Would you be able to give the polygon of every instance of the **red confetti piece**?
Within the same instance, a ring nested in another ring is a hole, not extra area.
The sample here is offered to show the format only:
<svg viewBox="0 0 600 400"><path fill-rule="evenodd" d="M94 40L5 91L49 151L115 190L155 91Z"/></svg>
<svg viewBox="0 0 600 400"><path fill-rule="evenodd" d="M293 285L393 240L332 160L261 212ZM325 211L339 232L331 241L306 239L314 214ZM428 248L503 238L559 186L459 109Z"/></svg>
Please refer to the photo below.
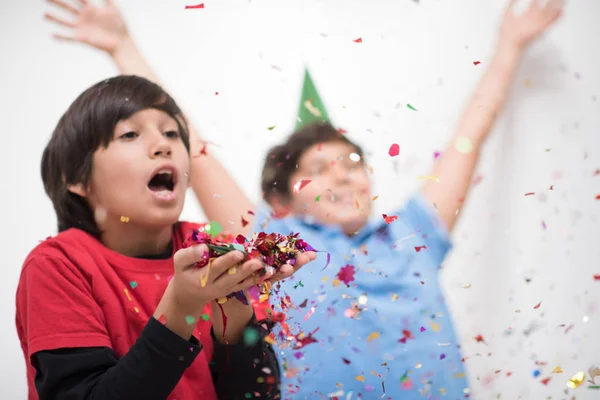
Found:
<svg viewBox="0 0 600 400"><path fill-rule="evenodd" d="M382 214L383 218L387 225L397 220L398 218L398 216L389 216L385 214Z"/></svg>
<svg viewBox="0 0 600 400"><path fill-rule="evenodd" d="M185 6L185 9L204 9L205 7L204 3L201 3L197 5L189 5Z"/></svg>
<svg viewBox="0 0 600 400"><path fill-rule="evenodd" d="M540 302L534 306L533 309L537 309L541 306L541 302Z"/></svg>
<svg viewBox="0 0 600 400"><path fill-rule="evenodd" d="M345 266L341 268L339 272L337 274L337 278L343 282L348 286L350 282L354 281L355 270L354 266L352 266L348 264L345 265Z"/></svg>
<svg viewBox="0 0 600 400"><path fill-rule="evenodd" d="M414 247L416 252L420 252L422 250L427 249L427 246L423 245L424 246L416 246Z"/></svg>
<svg viewBox="0 0 600 400"><path fill-rule="evenodd" d="M217 91L216 90L215 95L219 95L219 92Z"/></svg>
<svg viewBox="0 0 600 400"><path fill-rule="evenodd" d="M390 147L388 153L391 157L394 157L399 155L400 149L399 145L394 143Z"/></svg>
<svg viewBox="0 0 600 400"><path fill-rule="evenodd" d="M352 41L356 42L354 43L362 43L362 38L358 38Z"/></svg>
<svg viewBox="0 0 600 400"><path fill-rule="evenodd" d="M594 275L594 280L596 281L600 281L600 275Z"/></svg>
<svg viewBox="0 0 600 400"><path fill-rule="evenodd" d="M551 185L549 188L549 190L554 190L554 185Z"/></svg>
<svg viewBox="0 0 600 400"><path fill-rule="evenodd" d="M529 192L524 195L525 196L530 196L535 194L535 192Z"/></svg>
<svg viewBox="0 0 600 400"><path fill-rule="evenodd" d="M351 361L345 358L342 358L343 362L348 365L349 364L351 364Z"/></svg>
<svg viewBox="0 0 600 400"><path fill-rule="evenodd" d="M483 336L480 334L473 338L475 339L477 343L483 343L481 342L485 343Z"/></svg>
<svg viewBox="0 0 600 400"><path fill-rule="evenodd" d="M480 64L480 61L475 61L472 63L476 66Z"/></svg>
<svg viewBox="0 0 600 400"><path fill-rule="evenodd" d="M241 223L243 228L244 227L248 225L248 221L244 219L243 215L241 218Z"/></svg>
<svg viewBox="0 0 600 400"><path fill-rule="evenodd" d="M345 129L339 128L337 130L338 133L343 135L344 134L348 132Z"/></svg>
<svg viewBox="0 0 600 400"><path fill-rule="evenodd" d="M295 184L293 188L293 192L296 193L297 193L305 187L312 181L310 180L301 180Z"/></svg>
<svg viewBox="0 0 600 400"><path fill-rule="evenodd" d="M595 199L598 200L600 200L600 194L596 195Z"/></svg>
<svg viewBox="0 0 600 400"><path fill-rule="evenodd" d="M548 385L548 384L551 379L551 377L548 377L542 380L541 381L542 384L547 385Z"/></svg>
<svg viewBox="0 0 600 400"><path fill-rule="evenodd" d="M252 210L248 210L247 213L254 216L255 214Z"/></svg>

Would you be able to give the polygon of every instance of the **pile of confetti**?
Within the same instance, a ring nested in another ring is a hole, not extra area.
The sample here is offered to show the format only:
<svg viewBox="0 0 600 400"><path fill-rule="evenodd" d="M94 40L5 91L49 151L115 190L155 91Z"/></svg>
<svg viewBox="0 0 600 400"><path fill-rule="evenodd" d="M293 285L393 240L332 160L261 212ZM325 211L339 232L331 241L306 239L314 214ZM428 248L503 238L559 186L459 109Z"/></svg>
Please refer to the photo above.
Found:
<svg viewBox="0 0 600 400"><path fill-rule="evenodd" d="M277 233L268 233L263 232L257 233L249 240L242 235L235 236L223 234L214 235L203 229L193 231L183 244L184 248L200 244L204 244L208 247L209 251L197 265L198 268L205 267L212 260L231 251L238 250L245 254L244 262L254 259L259 259L265 266L258 275L265 276L268 267L272 267L276 271L285 265L294 265L297 254L306 251L317 251L300 238L298 233L285 236ZM230 294L227 298L235 297L247 305L247 301L242 292ZM263 286L261 294L266 295L267 286Z"/></svg>

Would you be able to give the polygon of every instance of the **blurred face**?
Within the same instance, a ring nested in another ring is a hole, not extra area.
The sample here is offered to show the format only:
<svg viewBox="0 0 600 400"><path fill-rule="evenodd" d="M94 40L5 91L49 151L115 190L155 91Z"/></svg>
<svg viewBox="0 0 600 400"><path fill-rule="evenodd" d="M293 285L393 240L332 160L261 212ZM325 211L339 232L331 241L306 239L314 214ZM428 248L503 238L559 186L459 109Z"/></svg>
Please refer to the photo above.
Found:
<svg viewBox="0 0 600 400"><path fill-rule="evenodd" d="M370 181L365 168L364 162L351 145L341 142L327 142L312 146L302 155L299 161L297 172L292 175L289 183L292 194L288 205L294 214L303 214L312 216L316 222L323 224L341 225L345 233L350 234L359 230L367 222L370 211ZM301 188L303 179L311 182Z"/></svg>
<svg viewBox="0 0 600 400"><path fill-rule="evenodd" d="M84 195L94 210L97 222L101 229L126 224L129 231L134 227L141 227L148 230L155 231L168 228L177 221L182 210L187 186L190 161L189 155L180 136L177 124L168 114L158 110L149 109L140 111L128 119L120 121L115 127L113 141L105 148L101 147L94 154L90 183Z"/></svg>

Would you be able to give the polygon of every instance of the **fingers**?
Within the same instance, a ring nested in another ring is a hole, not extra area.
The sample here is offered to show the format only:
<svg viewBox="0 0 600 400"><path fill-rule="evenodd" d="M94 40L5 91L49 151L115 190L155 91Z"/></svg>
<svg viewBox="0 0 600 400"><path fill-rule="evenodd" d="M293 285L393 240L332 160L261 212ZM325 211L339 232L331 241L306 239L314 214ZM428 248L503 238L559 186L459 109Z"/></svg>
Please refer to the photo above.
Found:
<svg viewBox="0 0 600 400"><path fill-rule="evenodd" d="M63 0L48 0L49 3L54 4L59 7L70 13L74 15L78 15L79 14L79 10L77 8Z"/></svg>
<svg viewBox="0 0 600 400"><path fill-rule="evenodd" d="M265 282L270 285L269 280L273 275L273 270L268 270L267 274L258 279L254 273L247 277L242 281L236 284L230 291L235 292L242 290L247 290L253 286L259 285Z"/></svg>
<svg viewBox="0 0 600 400"><path fill-rule="evenodd" d="M255 259L246 262L238 266L234 267L233 273L229 272L224 273L215 279L214 284L220 288L228 292L237 291L232 289L250 277L252 284L256 284L260 281L258 277L253 276L253 274L263 269L263 265L261 261Z"/></svg>
<svg viewBox="0 0 600 400"><path fill-rule="evenodd" d="M75 28L75 24L74 23L61 18L57 17L52 14L48 13L44 13L44 18L49 21L51 21L59 25L74 29Z"/></svg>
<svg viewBox="0 0 600 400"><path fill-rule="evenodd" d="M198 262L208 257L208 249L206 245L202 244L203 245L198 245L192 246L188 248L178 250L174 256L174 266L176 271L182 271L191 267Z"/></svg>
<svg viewBox="0 0 600 400"><path fill-rule="evenodd" d="M231 269L235 272L240 267L235 265L239 263L244 259L244 254L239 251L231 251L216 258L212 261L211 266L212 273L215 278L214 281L215 281L222 275L228 274L231 275L228 271Z"/></svg>

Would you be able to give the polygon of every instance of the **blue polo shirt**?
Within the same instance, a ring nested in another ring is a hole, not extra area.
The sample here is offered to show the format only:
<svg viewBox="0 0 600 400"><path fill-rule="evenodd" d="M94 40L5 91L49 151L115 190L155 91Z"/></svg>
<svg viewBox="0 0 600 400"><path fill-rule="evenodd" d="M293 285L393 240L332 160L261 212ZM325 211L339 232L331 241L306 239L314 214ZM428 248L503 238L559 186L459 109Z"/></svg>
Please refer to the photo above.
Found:
<svg viewBox="0 0 600 400"><path fill-rule="evenodd" d="M439 283L440 266L452 245L437 213L418 192L399 210L391 215L398 219L388 224L381 217L368 224L357 235L347 237L339 227L316 224L305 218L291 217L271 220L269 207L264 203L258 210L253 231L277 232L285 235L296 232L315 249L330 252L331 262L325 270L326 253L319 253L318 258L283 283L278 293L271 298L276 311L285 311L291 334L285 337L277 327L279 358L284 370L282 386L284 399L314 399L327 398L350 399L464 399L468 386L458 342Z"/></svg>

